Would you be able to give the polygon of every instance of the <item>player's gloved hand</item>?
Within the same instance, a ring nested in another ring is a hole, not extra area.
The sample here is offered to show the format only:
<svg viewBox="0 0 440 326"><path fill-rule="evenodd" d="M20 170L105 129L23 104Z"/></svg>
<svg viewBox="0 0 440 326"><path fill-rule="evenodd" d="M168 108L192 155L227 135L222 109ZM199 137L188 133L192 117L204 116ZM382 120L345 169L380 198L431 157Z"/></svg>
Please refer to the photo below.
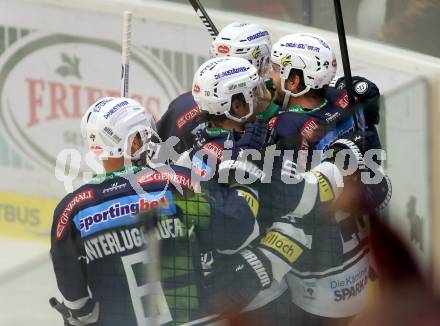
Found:
<svg viewBox="0 0 440 326"><path fill-rule="evenodd" d="M77 319L73 317L71 312L69 308L68 309L64 303L60 303L56 298L53 297L49 299L49 303L51 306L53 308L59 312L63 318L64 324L64 326L84 326L84 324Z"/></svg>
<svg viewBox="0 0 440 326"><path fill-rule="evenodd" d="M352 77L353 82L353 86L356 98L357 96L361 102L362 101L378 97L380 94L378 87L374 83L367 79L363 77L357 76ZM346 84L345 79L346 78L342 77L337 80L335 84L335 88L343 90L346 89Z"/></svg>
<svg viewBox="0 0 440 326"><path fill-rule="evenodd" d="M207 285L209 294L212 298L209 305L212 312L225 314L240 311L250 303L257 295L260 291L270 287L273 279L271 264L267 257L256 247L251 249L245 249L236 254L230 255L222 255L220 266L217 265L217 261L214 262L214 267L211 272L207 277Z"/></svg>
<svg viewBox="0 0 440 326"><path fill-rule="evenodd" d="M332 163L342 165L337 167L341 170L348 168L348 164L353 164L355 160L359 170L365 169L365 164L362 153L360 149L360 145L362 144L362 135L357 132L350 134L345 138L338 139L331 144L328 149L324 154L323 161L329 161ZM345 153L345 160L342 160L343 156Z"/></svg>
<svg viewBox="0 0 440 326"><path fill-rule="evenodd" d="M267 137L269 136L269 131L268 127L266 123L262 121L258 121L253 123L249 123L245 125L245 131L241 135L237 135L237 133L233 131L233 137L229 143L225 144L225 148L232 149L232 159L236 159L240 154L241 151L247 149L255 149L259 151L265 147Z"/></svg>
<svg viewBox="0 0 440 326"><path fill-rule="evenodd" d="M375 171L379 174L378 176L381 181L369 183L366 184L367 196L367 203L378 211L385 209L388 205L391 199L392 195L392 186L390 178L383 171Z"/></svg>
<svg viewBox="0 0 440 326"><path fill-rule="evenodd" d="M382 168L375 162L370 162L366 163L358 145L362 140L360 133L353 133L348 135L349 139L339 139L332 144L329 149L333 149L333 153L326 155L326 160L336 164L340 170L344 170L348 168L348 164L357 164L357 170L351 175L344 178L345 187L344 194L351 192L350 196L362 196L355 201L366 206L380 210L384 209L388 204L392 195L392 190L391 181ZM346 157L342 161L342 152ZM349 160L348 155L352 156ZM340 154L338 159L338 152Z"/></svg>

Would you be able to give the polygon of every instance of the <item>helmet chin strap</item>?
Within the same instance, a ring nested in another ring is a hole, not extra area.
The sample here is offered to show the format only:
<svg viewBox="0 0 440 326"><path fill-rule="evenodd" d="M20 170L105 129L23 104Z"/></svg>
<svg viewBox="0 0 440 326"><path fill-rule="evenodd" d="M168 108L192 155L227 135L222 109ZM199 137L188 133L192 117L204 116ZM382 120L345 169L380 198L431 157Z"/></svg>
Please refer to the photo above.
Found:
<svg viewBox="0 0 440 326"><path fill-rule="evenodd" d="M288 103L290 99L290 94L287 94L291 92L285 92L283 103L282 108L282 110L285 110L287 107Z"/></svg>
<svg viewBox="0 0 440 326"><path fill-rule="evenodd" d="M294 97L299 97L307 93L310 89L309 85L305 87L305 89L297 93L294 93L290 91L285 88L286 79L282 78L281 79L281 87L282 89L285 93L282 109L284 110L287 109L288 104L291 96Z"/></svg>

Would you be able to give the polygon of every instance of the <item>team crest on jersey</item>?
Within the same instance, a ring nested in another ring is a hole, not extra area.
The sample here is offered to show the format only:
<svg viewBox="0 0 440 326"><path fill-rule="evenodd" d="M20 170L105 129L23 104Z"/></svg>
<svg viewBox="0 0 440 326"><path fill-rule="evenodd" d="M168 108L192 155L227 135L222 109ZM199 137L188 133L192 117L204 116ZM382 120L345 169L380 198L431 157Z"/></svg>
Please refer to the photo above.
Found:
<svg viewBox="0 0 440 326"><path fill-rule="evenodd" d="M69 222L70 216L73 210L78 204L92 200L95 196L93 191L94 190L90 189L76 194L64 208L58 218L56 230L56 234L57 240L60 240L63 236L67 228Z"/></svg>
<svg viewBox="0 0 440 326"><path fill-rule="evenodd" d="M316 282L304 282L303 293L303 297L310 300L315 300L317 299L317 295Z"/></svg>

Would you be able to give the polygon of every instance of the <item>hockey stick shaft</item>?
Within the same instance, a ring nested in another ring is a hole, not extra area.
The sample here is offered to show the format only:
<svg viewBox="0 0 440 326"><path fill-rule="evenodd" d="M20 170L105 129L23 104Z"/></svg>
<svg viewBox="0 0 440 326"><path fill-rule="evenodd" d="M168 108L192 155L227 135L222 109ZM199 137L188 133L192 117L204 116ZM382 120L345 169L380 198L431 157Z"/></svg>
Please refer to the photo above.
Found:
<svg viewBox="0 0 440 326"><path fill-rule="evenodd" d="M354 105L355 101L352 76L346 39L346 36L344 24L342 12L340 0L334 0L334 3L336 20L338 36L340 47L341 55L343 66L345 82L347 90L350 105Z"/></svg>
<svg viewBox="0 0 440 326"><path fill-rule="evenodd" d="M122 62L121 85L121 93L120 91L122 97L128 97L129 77L129 62L131 43L132 13L126 10L123 15L123 21L122 44Z"/></svg>
<svg viewBox="0 0 440 326"><path fill-rule="evenodd" d="M214 41L218 34L218 30L207 13L200 1L201 0L189 0L190 3L195 11L210 34Z"/></svg>
<svg viewBox="0 0 440 326"><path fill-rule="evenodd" d="M356 103L355 99L353 81L352 77L349 57L344 24L341 5L340 0L334 0L335 14L339 41L344 73L344 77L347 91L348 99L351 110L353 114L353 118L355 122L355 130L360 131L363 133L363 129L359 120L356 113ZM362 136L363 142L364 144L364 134ZM364 146L362 143L362 147Z"/></svg>

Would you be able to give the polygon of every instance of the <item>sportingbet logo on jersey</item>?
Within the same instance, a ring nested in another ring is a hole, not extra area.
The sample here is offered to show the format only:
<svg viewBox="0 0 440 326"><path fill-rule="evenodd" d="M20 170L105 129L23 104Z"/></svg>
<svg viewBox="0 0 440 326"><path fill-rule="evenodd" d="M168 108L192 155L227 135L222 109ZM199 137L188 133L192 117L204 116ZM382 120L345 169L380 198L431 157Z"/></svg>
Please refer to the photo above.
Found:
<svg viewBox="0 0 440 326"><path fill-rule="evenodd" d="M77 228L80 232L82 237L90 235L103 230L120 226L134 224L139 222L139 214L154 209L159 209L159 214L172 215L176 213L176 207L170 190L165 192L148 193L145 197L141 198L137 195L123 197L112 200L106 202L80 211L73 219Z"/></svg>

